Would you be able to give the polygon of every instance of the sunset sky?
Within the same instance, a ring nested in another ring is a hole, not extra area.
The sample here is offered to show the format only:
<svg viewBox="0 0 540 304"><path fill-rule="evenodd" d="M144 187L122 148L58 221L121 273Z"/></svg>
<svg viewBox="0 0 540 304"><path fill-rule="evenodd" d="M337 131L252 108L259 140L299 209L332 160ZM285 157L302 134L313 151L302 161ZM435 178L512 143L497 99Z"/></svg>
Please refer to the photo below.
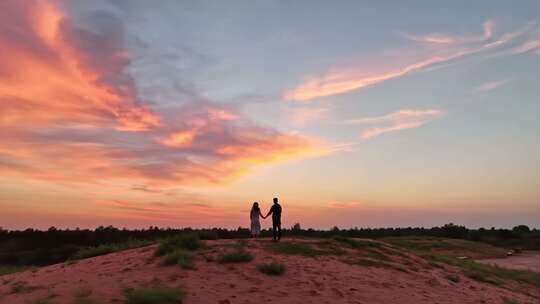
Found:
<svg viewBox="0 0 540 304"><path fill-rule="evenodd" d="M121 227L248 227L251 202L260 202L265 213L275 195L282 201L284 227L299 222L304 228L357 227L437 226L450 222L475 227L510 227L521 224L540 228L540 1L214 1L36 1L2 0L0 4L0 227L11 229L65 227L93 228L103 224Z"/></svg>

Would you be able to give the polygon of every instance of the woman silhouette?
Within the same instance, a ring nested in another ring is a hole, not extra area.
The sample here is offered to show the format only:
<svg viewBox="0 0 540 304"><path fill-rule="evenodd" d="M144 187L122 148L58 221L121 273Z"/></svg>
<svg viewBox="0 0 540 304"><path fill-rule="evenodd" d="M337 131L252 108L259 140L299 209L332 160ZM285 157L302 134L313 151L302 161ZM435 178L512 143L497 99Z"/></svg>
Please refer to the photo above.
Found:
<svg viewBox="0 0 540 304"><path fill-rule="evenodd" d="M264 219L265 217L261 214L258 202L254 202L250 213L251 227L251 231L252 237L256 238L260 235L261 227L260 223L259 218L260 217Z"/></svg>

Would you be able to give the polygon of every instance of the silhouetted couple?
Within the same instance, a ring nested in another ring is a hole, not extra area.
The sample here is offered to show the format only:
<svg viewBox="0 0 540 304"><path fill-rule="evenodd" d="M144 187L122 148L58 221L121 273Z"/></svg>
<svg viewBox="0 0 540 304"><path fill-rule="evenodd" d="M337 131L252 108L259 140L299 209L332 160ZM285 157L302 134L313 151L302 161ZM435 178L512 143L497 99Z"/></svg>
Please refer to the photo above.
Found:
<svg viewBox="0 0 540 304"><path fill-rule="evenodd" d="M264 219L272 213L273 238L275 240L280 240L281 236L281 216L282 210L281 206L278 202L278 198L273 198L273 205L265 217L261 213L258 202L254 202L250 213L251 225L251 231L252 237L257 237L260 235L261 227L260 223L259 218L260 217Z"/></svg>

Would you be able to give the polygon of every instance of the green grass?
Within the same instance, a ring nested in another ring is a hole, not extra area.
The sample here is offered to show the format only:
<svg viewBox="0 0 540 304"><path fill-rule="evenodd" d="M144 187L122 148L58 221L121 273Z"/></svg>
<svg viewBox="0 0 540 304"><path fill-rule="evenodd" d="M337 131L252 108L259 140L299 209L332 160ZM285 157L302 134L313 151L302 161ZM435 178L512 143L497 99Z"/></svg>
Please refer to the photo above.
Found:
<svg viewBox="0 0 540 304"><path fill-rule="evenodd" d="M193 254L182 249L178 249L174 251L165 255L163 262L164 265L179 265L181 268L186 269L195 269L195 265L194 261Z"/></svg>
<svg viewBox="0 0 540 304"><path fill-rule="evenodd" d="M92 247L88 247L80 249L75 256L76 259L83 259L98 256L120 251L146 246L151 244L151 241L143 240L129 240L124 242L109 244L103 244L98 246Z"/></svg>
<svg viewBox="0 0 540 304"><path fill-rule="evenodd" d="M430 237L417 237L412 236L408 237L389 237L382 239L390 244L417 252L430 252L443 253L452 256L466 256L474 259L489 258L500 258L506 256L506 250L484 243L458 239Z"/></svg>
<svg viewBox="0 0 540 304"><path fill-rule="evenodd" d="M75 297L71 303L72 304L99 304L102 303L90 297Z"/></svg>
<svg viewBox="0 0 540 304"><path fill-rule="evenodd" d="M361 257L379 261L391 261L391 259L385 254L383 252L393 255L398 255L407 258L409 257L391 248L387 245L383 243L370 240L349 238L343 237L334 237L333 239L339 243L344 244L349 247L357 250L358 253Z"/></svg>
<svg viewBox="0 0 540 304"><path fill-rule="evenodd" d="M162 241L157 248L154 254L157 256L162 256L180 249L191 251L195 251L204 248L204 243L202 242L197 234L185 234L177 236L168 238Z"/></svg>
<svg viewBox="0 0 540 304"><path fill-rule="evenodd" d="M219 263L240 263L249 262L253 260L253 257L248 251L240 249L241 250L236 250L224 253L218 255L216 261Z"/></svg>
<svg viewBox="0 0 540 304"><path fill-rule="evenodd" d="M521 304L517 301L512 299L504 298L503 296L502 300L502 304Z"/></svg>
<svg viewBox="0 0 540 304"><path fill-rule="evenodd" d="M13 294L20 293L29 293L36 290L44 288L43 286L32 285L28 285L26 282L20 281L19 281L12 283L9 293Z"/></svg>
<svg viewBox="0 0 540 304"><path fill-rule="evenodd" d="M513 280L531 284L537 287L540 287L540 273L524 270L507 269L492 265L480 263L472 260L461 260L454 257L439 253L425 253L419 253L419 255L424 258L433 261L447 264L461 268L464 275L472 279L483 282L490 283L496 285L500 285L503 280Z"/></svg>
<svg viewBox="0 0 540 304"><path fill-rule="evenodd" d="M182 303L182 301L185 296L185 292L178 288L171 288L162 286L158 284L151 285L134 289L129 289L125 291L125 304L175 304Z"/></svg>
<svg viewBox="0 0 540 304"><path fill-rule="evenodd" d="M29 303L33 304L52 304L56 303L52 300L48 298L40 298L42 299L37 299L32 301L32 302Z"/></svg>
<svg viewBox="0 0 540 304"><path fill-rule="evenodd" d="M18 272L28 270L29 268L28 266L24 266L6 265L1 265L0 268L0 276L4 275Z"/></svg>
<svg viewBox="0 0 540 304"><path fill-rule="evenodd" d="M383 239L387 242L396 246L412 251L421 257L431 262L431 265L437 265L433 262L447 264L461 268L462 274L472 279L496 285L504 284L504 280L512 280L527 283L540 288L540 273L531 271L508 269L477 262L471 259L458 259L459 256L466 256L474 258L502 257L506 256L504 249L499 248L483 243L463 240L431 237L391 237Z"/></svg>
<svg viewBox="0 0 540 304"><path fill-rule="evenodd" d="M353 261L353 264L369 267L382 268L395 270L403 272L407 272L407 271L404 267L383 261L366 258L360 258Z"/></svg>
<svg viewBox="0 0 540 304"><path fill-rule="evenodd" d="M284 274L284 273L286 269L285 265L275 262L271 262L273 263L265 263L257 265L256 268L259 271L268 275L277 276Z"/></svg>
<svg viewBox="0 0 540 304"><path fill-rule="evenodd" d="M332 238L336 241L347 245L352 248L356 249L375 248L379 248L384 246L384 244L377 242L369 240L359 239L348 238L344 237L338 237L340 236Z"/></svg>
<svg viewBox="0 0 540 304"><path fill-rule="evenodd" d="M277 253L289 255L296 255L307 256L311 257L319 255L324 254L324 251L316 250L310 245L305 243L295 242L276 242L270 244L266 246L266 249Z"/></svg>

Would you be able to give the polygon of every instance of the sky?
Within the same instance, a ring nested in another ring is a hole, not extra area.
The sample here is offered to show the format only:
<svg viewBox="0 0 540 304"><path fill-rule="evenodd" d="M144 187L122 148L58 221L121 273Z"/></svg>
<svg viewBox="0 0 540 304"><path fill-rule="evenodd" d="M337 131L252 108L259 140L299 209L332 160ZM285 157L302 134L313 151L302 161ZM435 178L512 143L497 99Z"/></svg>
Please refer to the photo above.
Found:
<svg viewBox="0 0 540 304"><path fill-rule="evenodd" d="M251 204L258 200L264 213L278 196L283 207L283 225L321 228L439 226L450 222L471 227L511 227L522 224L540 228L540 2L535 0L514 2L501 0L463 1L173 1L102 0L98 1L8 0L0 1L0 224L4 229L47 228L94 228L100 225L133 228L149 227L248 227Z"/></svg>

